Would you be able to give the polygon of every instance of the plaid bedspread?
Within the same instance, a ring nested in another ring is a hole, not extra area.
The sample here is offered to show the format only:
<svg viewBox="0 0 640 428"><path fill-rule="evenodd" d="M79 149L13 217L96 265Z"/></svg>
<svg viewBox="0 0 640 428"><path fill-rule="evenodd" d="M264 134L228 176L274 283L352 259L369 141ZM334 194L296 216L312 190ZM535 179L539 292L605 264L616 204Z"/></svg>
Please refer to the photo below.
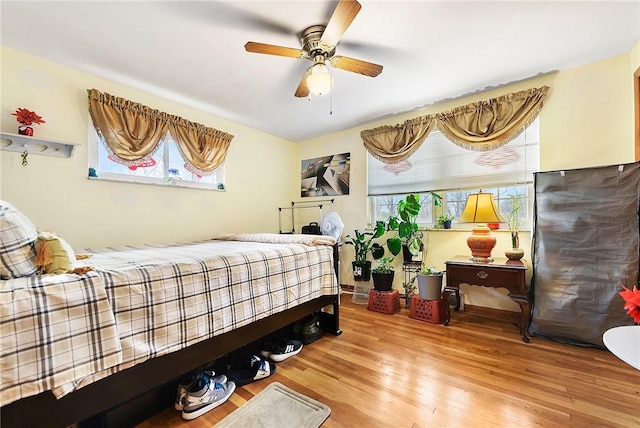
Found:
<svg viewBox="0 0 640 428"><path fill-rule="evenodd" d="M94 272L85 275L46 275L0 281L0 405L5 405L18 399L45 391L120 363L123 358L115 320L101 276Z"/></svg>
<svg viewBox="0 0 640 428"><path fill-rule="evenodd" d="M96 294L105 293L118 333L119 361L112 360L110 355L86 357L95 363L92 369L78 373L75 362L76 348L93 348L104 339L101 335L77 337L74 330L59 333L69 339L66 350L76 374L64 384L56 375L57 367L39 370L52 355L39 337L16 346L34 350L29 359L40 390L23 390L24 379L17 370L23 363L11 354L27 352L16 349L9 351L3 346L1 356L3 404L49 388L59 397L99 379L152 358L176 351L206 339L226 332L324 295L338 294L338 287L333 268L333 249L329 246L309 246L301 244L283 244L225 241L205 241L200 242L163 245L148 245L95 251L87 250L93 256L85 261L97 270L88 276L63 276L83 283L94 277ZM24 317L32 325L49 324L58 316L65 319L67 312L53 313L47 303L34 310L41 315L25 313ZM15 373L7 378L8 392L5 399L5 366ZM6 318L3 305L2 319L3 341L5 324L11 324L11 317ZM78 311L86 311L83 304ZM97 330L94 323L91 332Z"/></svg>

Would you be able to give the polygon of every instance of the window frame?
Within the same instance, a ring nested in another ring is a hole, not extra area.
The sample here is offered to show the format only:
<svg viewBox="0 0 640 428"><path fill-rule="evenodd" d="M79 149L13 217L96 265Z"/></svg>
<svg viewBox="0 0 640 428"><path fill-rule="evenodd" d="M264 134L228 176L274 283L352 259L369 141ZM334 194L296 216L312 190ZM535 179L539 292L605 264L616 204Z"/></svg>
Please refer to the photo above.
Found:
<svg viewBox="0 0 640 428"><path fill-rule="evenodd" d="M455 217L452 223L451 230L468 230L472 228L472 225L456 222L461 214L452 213L448 205L450 203L449 194L454 193L476 193L480 190L493 193L496 204L506 222L500 223L501 228L508 226L506 220L510 211L501 209L505 203L509 203L508 196L511 192L507 189L522 188L526 189L526 191L516 193L524 196L524 202L520 214L520 225L519 230L524 231L529 231L532 229L533 203L533 196L534 190L533 183L521 183L510 186L502 186L485 189L472 188L460 189L448 189L434 190L434 192L442 196L442 207L436 207L431 199L431 210L430 208L431 221L423 222L417 222L422 230L432 230L439 229L437 226L437 217L446 214L452 215ZM367 197L367 228L372 228L375 224L376 220L385 220L387 217L374 217L375 206L375 198L393 197L399 200L403 199L407 194L396 194L392 195L376 195ZM397 214L397 202L390 211ZM495 197L496 190L499 195L504 193L504 197ZM413 192L423 195L427 192ZM466 201L466 196L463 202L462 209Z"/></svg>
<svg viewBox="0 0 640 428"><path fill-rule="evenodd" d="M139 175L104 172L99 169L99 154L100 146L106 144L101 139L91 121L89 121L88 152L88 160L89 168L96 170L97 176L89 176L88 178L94 180L101 180L117 182L183 188L213 191L226 191L224 183L225 175L225 167L226 161L221 164L213 173L215 176L215 183L205 183L182 179L177 179L169 173L170 168L167 164L166 159L169 155L169 148L167 144L177 144L169 133L159 144L163 145L159 150L163 151L163 177L150 177ZM179 147L177 152L180 153ZM105 151L107 149L102 146Z"/></svg>
<svg viewBox="0 0 640 428"><path fill-rule="evenodd" d="M404 181L405 184L401 184L405 191L401 193L369 194L371 188L367 184L367 227L371 229L377 220L385 220L386 213L381 215L376 205L376 199L383 198L394 198L399 201L411 193L426 194L432 191L442 196L442 207L437 207L432 204L428 213L431 217L430 222L418 221L419 226L426 230L437 228L437 218L441 215L451 215L455 217L451 229L470 229L471 225L461 224L456 221L462 213L466 199L455 202L460 209L453 210L448 206L451 202L450 196L455 193L476 193L480 191L493 193L495 201L505 220L500 227L507 227L506 221L511 211L509 194L518 194L523 195L524 199L520 213L520 225L519 230L533 230L534 173L539 170L539 153L540 148L539 133L539 116L532 124L537 132L533 141L533 146L537 148L537 155L533 158L537 163L529 164L526 155L530 144L527 140L526 130L521 134L524 141L522 146L525 157L523 161L523 175L520 179L513 174L510 181L506 181L497 174L493 183L490 178L482 183L481 187L474 186L473 177L461 178L458 188L422 189L407 190L406 188L411 186L411 181ZM441 141L442 135L436 137L433 132L439 132L435 129L428 137L423 144L428 144L428 140L432 135ZM397 210L397 203L387 210L392 216ZM369 160L372 156L367 153L367 178L369 178ZM453 184L451 179L447 179L448 184ZM419 182L415 181L413 185L418 186ZM509 208L504 209L505 203ZM417 166L423 163L416 163Z"/></svg>

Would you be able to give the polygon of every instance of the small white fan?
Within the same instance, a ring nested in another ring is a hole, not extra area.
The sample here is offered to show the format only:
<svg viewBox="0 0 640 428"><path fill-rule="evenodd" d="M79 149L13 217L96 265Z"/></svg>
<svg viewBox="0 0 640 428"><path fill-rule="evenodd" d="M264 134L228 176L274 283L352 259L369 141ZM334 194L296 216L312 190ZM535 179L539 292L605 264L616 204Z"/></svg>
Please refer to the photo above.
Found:
<svg viewBox="0 0 640 428"><path fill-rule="evenodd" d="M344 225L339 215L334 211L328 211L323 217L321 221L321 230L324 235L335 237L336 241L339 241L343 230L344 229Z"/></svg>

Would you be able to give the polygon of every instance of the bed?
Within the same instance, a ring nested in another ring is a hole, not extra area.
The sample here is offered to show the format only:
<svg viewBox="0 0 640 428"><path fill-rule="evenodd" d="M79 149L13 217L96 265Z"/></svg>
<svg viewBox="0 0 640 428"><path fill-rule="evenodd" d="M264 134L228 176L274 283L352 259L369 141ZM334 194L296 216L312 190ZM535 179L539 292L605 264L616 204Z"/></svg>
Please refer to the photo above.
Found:
<svg viewBox="0 0 640 428"><path fill-rule="evenodd" d="M334 238L314 235L228 234L197 242L133 246L83 251L84 258L73 262L72 274L32 274L0 280L0 302L2 402L1 423L3 427L61 427L80 422L116 426L136 418L128 413L132 407L139 413L155 411L167 403L156 398L183 374L290 324L313 312L319 311L324 329L339 335L339 290L337 278L337 246ZM0 257L5 263L10 257L5 233Z"/></svg>

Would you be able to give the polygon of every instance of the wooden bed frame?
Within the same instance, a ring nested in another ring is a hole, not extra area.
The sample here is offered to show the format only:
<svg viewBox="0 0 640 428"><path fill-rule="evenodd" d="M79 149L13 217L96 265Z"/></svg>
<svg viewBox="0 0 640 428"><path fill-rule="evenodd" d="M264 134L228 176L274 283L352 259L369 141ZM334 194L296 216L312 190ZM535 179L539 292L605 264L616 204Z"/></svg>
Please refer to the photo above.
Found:
<svg viewBox="0 0 640 428"><path fill-rule="evenodd" d="M175 352L149 360L90 384L57 400L52 393L48 391L10 403L0 409L0 427L5 428L45 428L66 427L77 423L81 427L116 427L131 426L143 421L173 403L178 380L187 372L207 364L285 327L327 306L332 306L332 312L320 312L320 323L325 331L337 335L342 333L339 327L339 294L323 296L226 333L211 338ZM339 270L338 245L334 249L334 266L337 278Z"/></svg>

